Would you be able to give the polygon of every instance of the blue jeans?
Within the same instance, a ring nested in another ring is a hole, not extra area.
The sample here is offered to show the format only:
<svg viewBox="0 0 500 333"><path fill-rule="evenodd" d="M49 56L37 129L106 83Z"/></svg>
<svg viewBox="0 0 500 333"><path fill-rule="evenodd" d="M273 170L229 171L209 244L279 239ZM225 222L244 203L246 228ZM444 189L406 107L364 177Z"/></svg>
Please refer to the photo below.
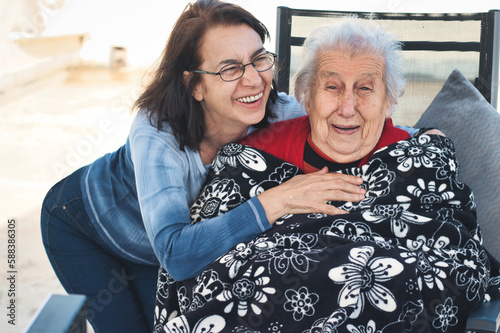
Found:
<svg viewBox="0 0 500 333"><path fill-rule="evenodd" d="M97 333L106 332L152 332L157 279L159 267L138 264L125 260L114 253L101 238L91 223L83 203L80 182L85 168L81 168L55 185L48 193L43 203L41 217L41 228L43 243L51 264L60 282L68 293L82 294L87 296L87 318Z"/></svg>

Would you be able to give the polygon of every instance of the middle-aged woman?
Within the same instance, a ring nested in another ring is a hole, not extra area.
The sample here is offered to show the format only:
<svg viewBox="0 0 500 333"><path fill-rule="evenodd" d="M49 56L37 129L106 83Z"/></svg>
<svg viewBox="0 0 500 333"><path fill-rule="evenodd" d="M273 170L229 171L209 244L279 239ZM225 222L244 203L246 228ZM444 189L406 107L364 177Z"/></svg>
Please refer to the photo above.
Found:
<svg viewBox="0 0 500 333"><path fill-rule="evenodd" d="M451 140L441 135L420 134L412 138L404 131L394 127L390 119L391 110L405 89L402 74L400 44L391 33L375 22L356 19L347 19L335 24L316 28L306 39L301 63L296 78L295 92L306 108L309 116L276 123L252 133L239 144L224 146L216 157L201 194L191 210L194 223L203 224L224 210L214 208L213 202L218 198L223 203L249 200L263 189L271 187L258 196L264 202L272 199L277 184L285 183L300 169L309 174L325 168L339 173L360 176L367 191L364 199L359 202L336 201L331 203L349 212L341 215L311 214L289 214L278 219L273 228L249 241L238 244L211 264L194 279L176 282L165 271L160 275L155 328L158 332L184 331L243 332L464 332L467 315L489 293L488 298L498 298L498 263L488 255L481 243L481 236L475 216L475 204L471 188L457 180L457 165ZM244 155L259 154L262 167L256 168L245 163ZM203 210L211 211L213 215L199 216ZM242 216L239 223L247 223Z"/></svg>
<svg viewBox="0 0 500 333"><path fill-rule="evenodd" d="M153 79L136 102L139 111L132 125L126 144L117 150L78 170L55 185L48 193L42 207L41 226L43 241L50 262L61 283L68 293L79 293L87 296L87 317L96 332L141 332L152 331L157 274L160 263L178 281L195 276L208 264L239 242L251 239L271 227L277 217L287 213L306 212L339 213L343 211L325 203L329 200L361 200L366 192L359 187L362 179L356 176L327 174L326 169L312 175L298 176L274 192L280 192L264 201L258 196L228 213L196 225L191 224L189 211L206 177L209 166L220 146L238 140L257 127L266 126L272 120L290 119L304 114L294 98L278 95L274 86L272 68L275 62L275 55L265 50L263 43L269 35L264 25L248 12L237 5L211 0L201 0L188 6L174 26ZM251 162L255 156L247 156Z"/></svg>

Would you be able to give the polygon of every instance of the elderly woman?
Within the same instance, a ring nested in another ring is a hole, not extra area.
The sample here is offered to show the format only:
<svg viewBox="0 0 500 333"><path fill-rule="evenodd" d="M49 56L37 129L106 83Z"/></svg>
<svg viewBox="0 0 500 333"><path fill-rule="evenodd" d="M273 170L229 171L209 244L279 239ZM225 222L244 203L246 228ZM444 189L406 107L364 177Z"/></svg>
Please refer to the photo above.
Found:
<svg viewBox="0 0 500 333"><path fill-rule="evenodd" d="M295 92L297 99L301 100L307 109L308 117L299 118L289 122L276 124L264 132L258 132L248 137L241 142L264 150L298 166L307 173L327 166L332 171L365 164L375 151L390 144L409 137L408 133L393 126L390 116L394 110L399 97L404 94L405 84L401 66L400 46L392 36L379 27L373 30L352 20L339 26L324 26L314 31L304 43L302 61L295 78ZM270 133L275 134L271 143L266 139Z"/></svg>
<svg viewBox="0 0 500 333"><path fill-rule="evenodd" d="M475 204L470 188L457 180L457 166L451 141L444 136L428 133L412 138L405 132L393 126L390 115L405 87L402 74L400 45L390 33L372 21L347 19L338 24L318 28L305 40L303 61L297 73L295 91L307 110L308 116L273 124L252 134L240 143L223 146L215 159L205 185L191 210L193 224L204 224L208 218L222 213L255 196L264 202L272 198L277 185L288 182L297 173L324 170L361 177L366 194L361 202L329 201L347 214L286 214L287 201L268 206L265 213L269 219L277 219L272 228L251 241L240 243L215 261L194 279L176 283L165 271L160 275L155 327L157 331L206 329L211 332L451 332L463 332L468 314L490 292L489 298L498 296L488 286L491 260L481 244L481 237L475 217ZM310 189L299 195L305 201L318 195Z"/></svg>

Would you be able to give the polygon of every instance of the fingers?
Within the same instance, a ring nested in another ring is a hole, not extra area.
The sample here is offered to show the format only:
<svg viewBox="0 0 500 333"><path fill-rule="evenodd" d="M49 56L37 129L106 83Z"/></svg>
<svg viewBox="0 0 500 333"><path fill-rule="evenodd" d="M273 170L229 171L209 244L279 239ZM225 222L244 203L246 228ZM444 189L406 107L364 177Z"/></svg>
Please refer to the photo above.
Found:
<svg viewBox="0 0 500 333"><path fill-rule="evenodd" d="M331 215L348 214L349 212L331 205L329 204L327 204L323 206L325 207L320 207L318 213L322 213L324 214Z"/></svg>
<svg viewBox="0 0 500 333"><path fill-rule="evenodd" d="M446 136L443 132L437 129L430 129L423 133L424 134L428 135L433 134L442 136Z"/></svg>
<svg viewBox="0 0 500 333"><path fill-rule="evenodd" d="M360 187L363 181L360 177L348 175L331 173L323 174L314 173L312 174L297 176L280 186L287 187L286 190L289 195L293 197L298 196L298 197L315 195L318 196L318 200L326 199L326 201L358 201L363 199L366 192L367 191Z"/></svg>
<svg viewBox="0 0 500 333"><path fill-rule="evenodd" d="M317 198L318 202L319 200L334 201L346 201L357 202L363 200L365 197L366 191L358 186L349 185L344 189L336 189L326 190L317 194L319 195Z"/></svg>
<svg viewBox="0 0 500 333"><path fill-rule="evenodd" d="M326 203L329 201L345 201L356 202L365 199L366 190L360 187L363 181L360 177L349 175L331 173L325 168L316 172L305 175L299 175L276 187L261 193L258 197L264 208L269 221L272 223L278 218L286 214L305 213L323 213L332 215L339 214L344 214L347 212Z"/></svg>
<svg viewBox="0 0 500 333"><path fill-rule="evenodd" d="M302 202L314 201L323 203L329 201L361 201L366 193L366 190L360 187L363 180L359 177L341 174L327 173L329 174L313 174L296 176L280 186L284 193L286 193L289 199L300 198ZM292 208L296 203L291 203Z"/></svg>
<svg viewBox="0 0 500 333"><path fill-rule="evenodd" d="M363 182L362 178L360 177L338 173L333 173L329 172L327 166L316 172L307 174L302 176L309 177L318 181L336 181L340 182L342 181L356 185L361 185Z"/></svg>

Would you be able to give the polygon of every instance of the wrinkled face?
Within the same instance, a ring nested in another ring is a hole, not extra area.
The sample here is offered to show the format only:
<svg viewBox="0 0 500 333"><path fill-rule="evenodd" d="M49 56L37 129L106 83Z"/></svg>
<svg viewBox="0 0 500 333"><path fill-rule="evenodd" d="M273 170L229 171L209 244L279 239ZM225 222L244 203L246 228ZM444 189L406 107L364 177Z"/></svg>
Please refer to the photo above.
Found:
<svg viewBox="0 0 500 333"><path fill-rule="evenodd" d="M306 102L306 108L310 118L312 140L321 151L337 162L342 163L352 162L361 159L372 151L380 138L385 120L389 117L391 105L387 100L385 85L383 81L383 72L385 64L381 57L370 55L359 55L352 58L338 52L325 51L318 56L318 69L314 86L310 97Z"/></svg>
<svg viewBox="0 0 500 333"><path fill-rule="evenodd" d="M248 126L260 122L263 118L272 83L272 69L262 72L258 72L250 65L245 67L245 73L240 79L229 82L223 81L219 75L201 74L201 82L194 90L193 97L200 102L205 114L207 132L246 130ZM203 61L199 69L205 71L218 73L224 65L232 64L246 64L252 62L256 57L265 53L266 51L260 38L256 31L246 25L224 27L220 26L208 30L203 40L201 54Z"/></svg>

